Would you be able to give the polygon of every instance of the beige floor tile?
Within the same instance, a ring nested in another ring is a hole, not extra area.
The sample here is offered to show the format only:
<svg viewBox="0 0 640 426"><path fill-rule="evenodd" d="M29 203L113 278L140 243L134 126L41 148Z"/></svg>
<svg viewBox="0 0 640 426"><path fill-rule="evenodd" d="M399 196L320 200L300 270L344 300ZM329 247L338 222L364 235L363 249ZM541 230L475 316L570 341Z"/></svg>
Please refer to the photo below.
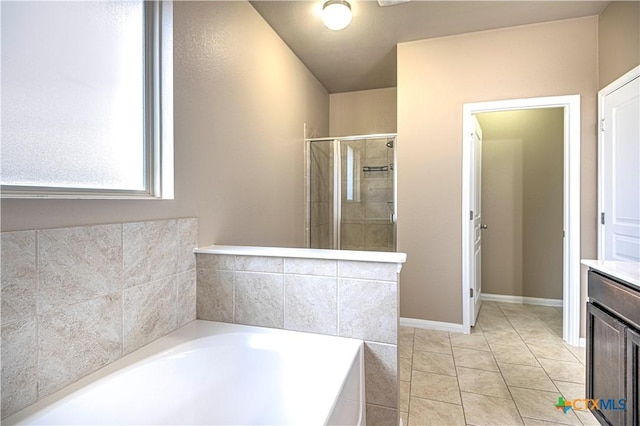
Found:
<svg viewBox="0 0 640 426"><path fill-rule="evenodd" d="M449 354L444 354L432 352L419 351L415 351L413 358L413 369L420 371L455 376L456 372L454 362L453 355Z"/></svg>
<svg viewBox="0 0 640 426"><path fill-rule="evenodd" d="M409 421L409 426L427 426L431 425L438 426L463 426L466 424L462 406L448 403L435 401L412 397L410 402Z"/></svg>
<svg viewBox="0 0 640 426"><path fill-rule="evenodd" d="M457 369L459 386L461 392L467 392L497 397L510 399L511 396L501 374L496 372L460 367Z"/></svg>
<svg viewBox="0 0 640 426"><path fill-rule="evenodd" d="M582 347L578 347L572 346L566 343L564 343L565 347L578 359L580 363L584 365L586 362L586 348Z"/></svg>
<svg viewBox="0 0 640 426"><path fill-rule="evenodd" d="M512 328L509 330L496 330L492 329L489 331L485 330L484 334L485 338L490 346L496 344L507 346L522 347L526 348L525 344L518 333Z"/></svg>
<svg viewBox="0 0 640 426"><path fill-rule="evenodd" d="M533 354L529 350L526 346L511 346L499 344L490 344L492 352L498 364L504 363L524 365L539 367L540 365Z"/></svg>
<svg viewBox="0 0 640 426"><path fill-rule="evenodd" d="M400 381L400 404L399 409L403 412L409 412L409 404L410 390L411 382Z"/></svg>
<svg viewBox="0 0 640 426"><path fill-rule="evenodd" d="M569 382L555 381L553 382L562 395L568 400L581 399L585 398L586 392L586 386L583 384Z"/></svg>
<svg viewBox="0 0 640 426"><path fill-rule="evenodd" d="M471 327L471 334L483 333L483 330L480 324L478 323L475 324L475 325Z"/></svg>
<svg viewBox="0 0 640 426"><path fill-rule="evenodd" d="M469 334L457 333L450 333L450 339L452 347L459 347L478 350L491 351L482 333Z"/></svg>
<svg viewBox="0 0 640 426"><path fill-rule="evenodd" d="M449 403L460 404L460 395L457 378L450 376L423 372L414 370L412 373L411 390L411 396L416 397L440 401Z"/></svg>
<svg viewBox="0 0 640 426"><path fill-rule="evenodd" d="M410 381L411 379L412 359L410 358L400 358L399 361L400 368L399 372L400 380L403 381Z"/></svg>
<svg viewBox="0 0 640 426"><path fill-rule="evenodd" d="M510 323L504 318L480 318L478 321L485 334L489 331L496 332L500 331L509 332L514 332L514 330Z"/></svg>
<svg viewBox="0 0 640 426"><path fill-rule="evenodd" d="M399 334L401 337L408 336L413 336L415 329L412 327L404 326L400 326L399 329Z"/></svg>
<svg viewBox="0 0 640 426"><path fill-rule="evenodd" d="M527 417L523 417L524 424L527 426L557 426L555 425L563 426L563 424L561 423L552 422L543 420L526 418Z"/></svg>
<svg viewBox="0 0 640 426"><path fill-rule="evenodd" d="M471 393L463 392L462 394L463 408L467 423L471 425L522 425L523 423L513 401L509 399L499 398Z"/></svg>
<svg viewBox="0 0 640 426"><path fill-rule="evenodd" d="M600 426L600 425L599 421L595 418L591 411L575 411L575 413L583 425L590 426Z"/></svg>
<svg viewBox="0 0 640 426"><path fill-rule="evenodd" d="M544 370L540 367L527 366L514 364L500 364L500 369L507 385L511 387L512 386L547 391L557 392L557 389Z"/></svg>
<svg viewBox="0 0 640 426"><path fill-rule="evenodd" d="M491 371L500 372L491 352L482 351L457 347L453 349L456 367L464 367L473 368Z"/></svg>
<svg viewBox="0 0 640 426"><path fill-rule="evenodd" d="M448 335L448 333L441 335L437 334L430 336L424 333L419 333L417 329L414 336L413 347L413 351L425 351L451 354L451 347Z"/></svg>
<svg viewBox="0 0 640 426"><path fill-rule="evenodd" d="M553 422L562 424L577 425L581 424L578 418L570 409L566 414L555 406L558 400L559 392L548 392L536 390L513 387L509 387L514 400L522 417Z"/></svg>
<svg viewBox="0 0 640 426"><path fill-rule="evenodd" d="M585 383L585 366L577 362L569 362L539 358L538 360L551 379L557 381L580 383Z"/></svg>
<svg viewBox="0 0 640 426"><path fill-rule="evenodd" d="M577 362L578 360L571 351L567 349L563 343L559 342L554 344L546 344L542 343L540 344L532 343L527 345L536 358L542 358L558 360L572 362Z"/></svg>
<svg viewBox="0 0 640 426"><path fill-rule="evenodd" d="M408 334L400 335L399 340L399 356L402 358L411 358L412 356L413 349L414 333Z"/></svg>
<svg viewBox="0 0 640 426"><path fill-rule="evenodd" d="M408 412L401 412L400 415L402 423L400 423L404 426L407 426L408 424L408 419L409 417Z"/></svg>
<svg viewBox="0 0 640 426"><path fill-rule="evenodd" d="M555 335L551 332L544 328L545 329L529 330L517 330L523 340L528 344L530 343L535 344L548 344L561 343L562 339Z"/></svg>

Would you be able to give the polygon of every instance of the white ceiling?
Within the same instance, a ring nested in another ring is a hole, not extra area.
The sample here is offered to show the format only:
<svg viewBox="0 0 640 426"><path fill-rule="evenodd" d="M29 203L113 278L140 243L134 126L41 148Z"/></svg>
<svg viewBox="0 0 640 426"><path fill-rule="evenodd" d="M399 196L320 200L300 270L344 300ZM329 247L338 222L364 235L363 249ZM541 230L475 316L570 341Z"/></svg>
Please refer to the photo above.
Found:
<svg viewBox="0 0 640 426"><path fill-rule="evenodd" d="M249 1L257 11L320 81L330 93L336 93L396 86L396 44L403 42L557 20L597 15L607 6L608 1L415 1L381 8L376 1L349 0L353 13L353 20L350 26L341 31L332 31L325 28L318 17L324 0L302 1Z"/></svg>

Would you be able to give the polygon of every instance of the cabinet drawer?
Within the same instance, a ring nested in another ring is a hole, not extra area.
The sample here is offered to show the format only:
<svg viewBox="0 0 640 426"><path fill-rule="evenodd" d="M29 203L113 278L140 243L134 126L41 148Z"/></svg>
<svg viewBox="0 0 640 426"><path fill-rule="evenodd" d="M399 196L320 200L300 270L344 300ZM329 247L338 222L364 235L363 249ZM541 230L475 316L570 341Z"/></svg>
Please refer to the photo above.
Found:
<svg viewBox="0 0 640 426"><path fill-rule="evenodd" d="M640 292L625 286L607 277L601 275L593 271L590 271L588 281L588 295L591 302L597 303L620 316L623 319L633 324L637 327L640 327Z"/></svg>

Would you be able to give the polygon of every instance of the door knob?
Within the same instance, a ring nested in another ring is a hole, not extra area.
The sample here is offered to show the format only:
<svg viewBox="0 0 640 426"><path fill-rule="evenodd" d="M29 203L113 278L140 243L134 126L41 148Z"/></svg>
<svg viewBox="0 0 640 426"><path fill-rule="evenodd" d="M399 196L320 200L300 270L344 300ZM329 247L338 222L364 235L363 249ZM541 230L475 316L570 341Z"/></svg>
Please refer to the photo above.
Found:
<svg viewBox="0 0 640 426"><path fill-rule="evenodd" d="M487 229L488 227L488 225L486 224L482 224L481 227L481 229Z"/></svg>

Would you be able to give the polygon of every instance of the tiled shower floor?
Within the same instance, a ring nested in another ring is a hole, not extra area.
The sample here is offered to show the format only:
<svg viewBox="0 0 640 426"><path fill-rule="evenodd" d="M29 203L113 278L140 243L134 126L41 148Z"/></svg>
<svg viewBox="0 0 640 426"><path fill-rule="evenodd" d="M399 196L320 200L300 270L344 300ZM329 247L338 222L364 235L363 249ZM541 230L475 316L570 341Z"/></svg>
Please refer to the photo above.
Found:
<svg viewBox="0 0 640 426"><path fill-rule="evenodd" d="M565 344L562 340L562 308L490 302L483 302L478 321L471 334L467 335L406 327L400 328L400 408L403 424L411 426L424 425L529 425L580 424L595 425L599 424L590 412L569 410L566 414L554 406L561 395L567 400L584 398L585 364L585 351Z"/></svg>

